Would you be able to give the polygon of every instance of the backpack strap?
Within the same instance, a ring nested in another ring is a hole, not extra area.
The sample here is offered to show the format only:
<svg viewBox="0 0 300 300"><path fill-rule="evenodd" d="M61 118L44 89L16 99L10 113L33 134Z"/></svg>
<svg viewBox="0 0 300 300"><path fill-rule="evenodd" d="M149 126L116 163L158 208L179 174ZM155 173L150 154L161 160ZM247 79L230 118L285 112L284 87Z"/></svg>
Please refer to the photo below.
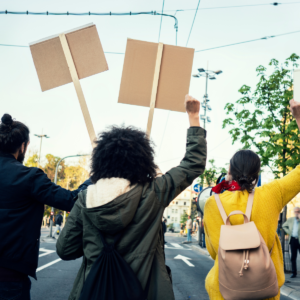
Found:
<svg viewBox="0 0 300 300"><path fill-rule="evenodd" d="M218 194L215 194L214 196L219 210L224 223L225 224L226 224L227 216L227 215L221 202L220 198Z"/></svg>
<svg viewBox="0 0 300 300"><path fill-rule="evenodd" d="M246 213L245 213L250 223L250 219L253 205L254 197L254 191L250 193L248 199L246 211Z"/></svg>

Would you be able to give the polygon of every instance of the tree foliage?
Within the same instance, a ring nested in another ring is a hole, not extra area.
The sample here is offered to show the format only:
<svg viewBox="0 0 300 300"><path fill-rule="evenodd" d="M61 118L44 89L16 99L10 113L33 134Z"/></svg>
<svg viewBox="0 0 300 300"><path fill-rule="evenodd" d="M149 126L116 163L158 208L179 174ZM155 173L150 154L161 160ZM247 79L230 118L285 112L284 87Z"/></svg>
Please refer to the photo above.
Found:
<svg viewBox="0 0 300 300"><path fill-rule="evenodd" d="M223 128L231 127L230 132L233 144L237 141L241 142L244 149L252 149L261 157L262 165L271 167L276 177L284 175L291 169L297 166L300 162L300 138L297 125L290 112L289 107L289 102L293 97L293 69L298 66L297 62L299 58L297 54L293 54L281 65L278 60L272 59L269 64L273 69L270 75L267 74L267 68L260 65L256 69L259 80L253 93L250 86L244 85L239 89L242 97L234 103L227 103L225 107L226 113L229 117L223 121Z"/></svg>
<svg viewBox="0 0 300 300"><path fill-rule="evenodd" d="M200 175L198 179L198 183L203 187L208 186L212 186L213 183L216 182L217 178L217 175L225 170L226 173L227 171L223 168L220 169L215 166L215 161L216 160L212 159L210 161L209 159L210 167L211 168L206 168L202 175Z"/></svg>

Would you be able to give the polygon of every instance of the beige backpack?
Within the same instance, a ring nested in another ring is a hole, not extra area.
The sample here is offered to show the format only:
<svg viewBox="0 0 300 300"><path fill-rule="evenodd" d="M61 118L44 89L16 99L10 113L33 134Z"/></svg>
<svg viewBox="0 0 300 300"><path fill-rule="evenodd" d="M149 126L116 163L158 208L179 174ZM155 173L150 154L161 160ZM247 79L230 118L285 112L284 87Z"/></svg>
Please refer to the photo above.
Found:
<svg viewBox="0 0 300 300"><path fill-rule="evenodd" d="M279 292L276 271L271 256L267 246L263 238L257 228L254 222L250 222L250 218L251 214L254 196L254 192L249 195L247 206L246 215L241 211L234 211L230 213L228 218L221 202L219 195L215 195L217 205L225 225L221 226L218 254L219 270L219 285L220 291L225 300L254 300L271 298L276 296ZM244 224L240 225L231 226L229 219L230 216L240 214L244 216Z"/></svg>

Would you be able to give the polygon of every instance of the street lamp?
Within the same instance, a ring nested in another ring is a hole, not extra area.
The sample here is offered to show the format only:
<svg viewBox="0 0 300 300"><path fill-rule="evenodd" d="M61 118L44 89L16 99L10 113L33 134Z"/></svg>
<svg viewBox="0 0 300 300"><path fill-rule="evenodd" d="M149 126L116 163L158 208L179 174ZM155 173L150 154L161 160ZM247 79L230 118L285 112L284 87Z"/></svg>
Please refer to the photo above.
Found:
<svg viewBox="0 0 300 300"><path fill-rule="evenodd" d="M200 117L204 122L204 129L206 129L206 122L210 123L211 121L211 119L210 118L206 116L207 112L207 110L210 110L211 112L212 108L206 103L209 102L207 91L208 81L208 79L213 80L217 79L216 78L215 75L220 75L218 74L224 73L220 70L214 71L210 70L206 70L202 68L199 68L198 70L198 74L193 74L192 76L195 78L206 77L206 86L204 98L204 103L203 101L202 106L204 109L204 115L201 115Z"/></svg>
<svg viewBox="0 0 300 300"><path fill-rule="evenodd" d="M55 184L57 184L57 180L58 170L60 163L67 158L74 157L88 156L90 154L83 154L81 155L77 154L79 155L74 155L63 157L65 158L60 159L56 166L54 181ZM50 217L50 230L49 235L48 237L52 238L52 233L53 221L52 217ZM54 207L52 207L51 210L51 216L54 216Z"/></svg>
<svg viewBox="0 0 300 300"><path fill-rule="evenodd" d="M41 139L40 144L39 159L38 164L38 168L40 165L41 151L42 143L42 139L45 138L49 138L49 136L45 135L43 135L43 130L41 135L35 134L33 135L36 136Z"/></svg>

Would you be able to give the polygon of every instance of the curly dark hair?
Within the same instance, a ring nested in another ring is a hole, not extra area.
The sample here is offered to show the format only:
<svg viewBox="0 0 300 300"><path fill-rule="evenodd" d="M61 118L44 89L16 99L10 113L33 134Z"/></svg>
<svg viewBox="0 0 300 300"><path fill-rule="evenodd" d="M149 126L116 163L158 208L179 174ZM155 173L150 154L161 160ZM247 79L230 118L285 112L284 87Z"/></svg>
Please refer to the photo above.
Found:
<svg viewBox="0 0 300 300"><path fill-rule="evenodd" d="M254 152L250 150L241 150L236 152L230 161L230 171L233 180L237 181L242 191L246 190L250 193L253 191L258 181L261 166L261 162L259 156Z"/></svg>
<svg viewBox="0 0 300 300"><path fill-rule="evenodd" d="M155 178L157 166L154 162L154 155L153 142L150 141L145 132L131 126L127 127L123 126L114 126L110 127L105 131L99 134L95 147L93 150L91 162L91 179L94 184L100 179L113 177L126 179L130 181L131 185L138 184L144 184L151 181Z"/></svg>
<svg viewBox="0 0 300 300"><path fill-rule="evenodd" d="M1 119L0 128L0 150L1 152L10 153L12 154L17 152L21 147L24 142L26 146L29 141L29 134L30 132L28 127L24 124L20 122L16 121L12 119L11 115L7 114L4 114Z"/></svg>

